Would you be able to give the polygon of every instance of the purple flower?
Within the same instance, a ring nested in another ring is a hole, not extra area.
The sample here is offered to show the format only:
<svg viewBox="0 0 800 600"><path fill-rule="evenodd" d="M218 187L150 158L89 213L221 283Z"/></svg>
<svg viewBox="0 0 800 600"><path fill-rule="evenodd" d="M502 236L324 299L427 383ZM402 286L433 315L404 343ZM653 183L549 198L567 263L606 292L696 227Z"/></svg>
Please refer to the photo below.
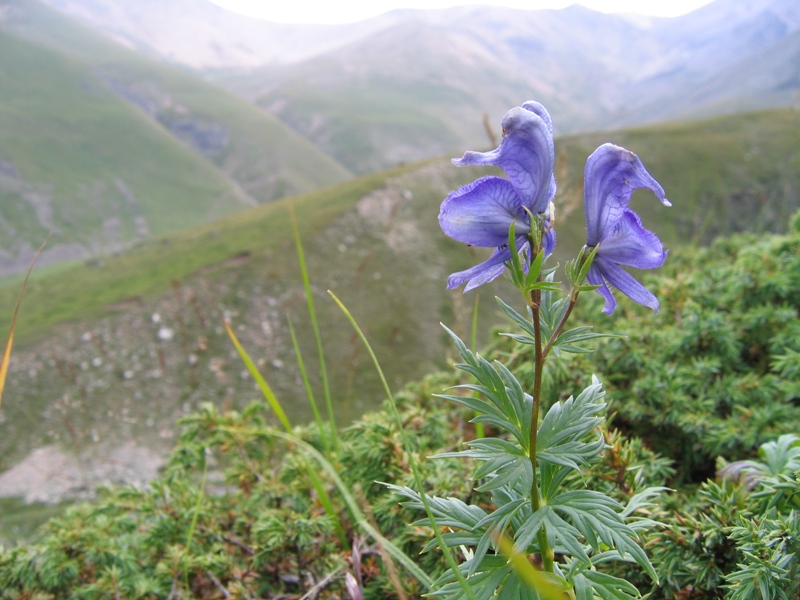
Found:
<svg viewBox="0 0 800 600"><path fill-rule="evenodd" d="M602 286L596 290L605 298L604 313L611 314L615 310L616 302L609 286L612 286L638 303L658 311L659 303L656 297L619 265L643 269L661 267L667 255L659 239L651 232L645 229L636 213L627 208L633 189L649 188L665 206L671 206L661 186L647 171L641 161L634 153L612 144L603 144L586 160L584 189L588 247L598 246L596 255L588 273L589 284Z"/></svg>
<svg viewBox="0 0 800 600"><path fill-rule="evenodd" d="M547 214L550 203L555 194L553 129L550 116L541 104L530 101L507 112L502 121L503 139L498 149L487 152L468 152L460 159L453 159L455 166L482 165L501 166L509 179L492 176L482 178L449 194L440 207L439 221L442 229L449 237L470 245L497 248L492 256L482 263L465 271L452 274L449 278L447 288L452 289L466 282L465 292L497 278L504 270L504 263L512 257L507 246L510 225L514 222L519 250L526 248L530 228L530 215ZM555 232L551 229L545 234L543 242L546 252L551 252L555 244Z"/></svg>

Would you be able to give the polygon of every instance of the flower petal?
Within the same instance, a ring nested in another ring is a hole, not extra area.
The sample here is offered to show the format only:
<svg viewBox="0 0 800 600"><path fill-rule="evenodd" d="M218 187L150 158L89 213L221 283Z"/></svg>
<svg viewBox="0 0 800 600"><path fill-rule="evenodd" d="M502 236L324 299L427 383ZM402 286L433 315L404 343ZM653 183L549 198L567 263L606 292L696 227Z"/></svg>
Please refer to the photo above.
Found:
<svg viewBox="0 0 800 600"><path fill-rule="evenodd" d="M671 206L661 186L647 171L641 161L634 153L613 144L603 144L586 161L584 185L585 208L587 223L587 245L594 246L600 242L605 232L621 219L634 189L643 188L650 188L665 206Z"/></svg>
<svg viewBox="0 0 800 600"><path fill-rule="evenodd" d="M440 226L446 235L458 241L468 244L487 247L498 247L507 243L509 230L512 222L516 222L516 233L523 234L529 231L529 218L522 208L521 200L508 180L492 176L482 178L450 194L441 205L439 217Z"/></svg>
<svg viewBox="0 0 800 600"><path fill-rule="evenodd" d="M543 120L551 136L553 135L554 130L552 120L548 112L541 103L534 101L527 101L522 104L522 108L534 113Z"/></svg>
<svg viewBox="0 0 800 600"><path fill-rule="evenodd" d="M511 259L511 254L508 248L498 249L485 261L464 271L453 273L448 279L447 289L454 289L467 282L464 292L465 293L479 286L487 283L495 279L501 275L505 268L505 262Z"/></svg>
<svg viewBox="0 0 800 600"><path fill-rule="evenodd" d="M557 237L555 229L551 228L544 233L542 243L544 251L546 256L550 255L553 251L556 244Z"/></svg>
<svg viewBox="0 0 800 600"><path fill-rule="evenodd" d="M636 302L651 309L657 313L659 308L659 303L656 297L624 269L614 262L597 255L590 268L590 274L594 271L594 277L587 277L592 284L597 285L597 273L608 285L612 286ZM600 287L598 291L607 299L603 312L607 314L613 313L616 304L611 295L611 303L609 303L610 290L607 296Z"/></svg>
<svg viewBox="0 0 800 600"><path fill-rule="evenodd" d="M552 133L552 123L548 124L541 116L532 110L521 107L514 107L504 117L502 123L504 137L498 149L487 152L466 152L461 159L454 159L453 163L458 166L471 165L489 165L500 166L506 173L511 183L526 207L534 214L545 212L550 201L555 193L554 166L554 147Z"/></svg>
<svg viewBox="0 0 800 600"><path fill-rule="evenodd" d="M625 208L620 219L611 227L603 232L598 245L597 255L609 261L620 264L641 269L650 269L662 266L668 253L664 251L661 243L657 236L643 227L641 221L634 211Z"/></svg>
<svg viewBox="0 0 800 600"><path fill-rule="evenodd" d="M599 285L600 287L596 290L605 300L605 304L602 312L609 315L613 313L616 307L616 301L612 292L602 277L600 269L596 264L596 258L594 263L592 264L587 275L587 281L592 285Z"/></svg>

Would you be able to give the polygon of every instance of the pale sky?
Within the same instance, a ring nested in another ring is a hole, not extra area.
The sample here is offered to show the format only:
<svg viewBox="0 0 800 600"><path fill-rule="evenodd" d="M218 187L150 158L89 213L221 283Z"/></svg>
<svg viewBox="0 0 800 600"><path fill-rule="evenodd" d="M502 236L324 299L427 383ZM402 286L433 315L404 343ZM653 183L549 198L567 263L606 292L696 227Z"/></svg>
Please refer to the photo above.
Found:
<svg viewBox="0 0 800 600"><path fill-rule="evenodd" d="M433 9L465 5L495 5L521 9L565 8L576 0L350 0L210 0L216 4L238 13L275 22L328 24L347 23L366 19L399 8ZM712 0L580 0L580 4L603 13L633 13L669 17L684 14L708 3Z"/></svg>

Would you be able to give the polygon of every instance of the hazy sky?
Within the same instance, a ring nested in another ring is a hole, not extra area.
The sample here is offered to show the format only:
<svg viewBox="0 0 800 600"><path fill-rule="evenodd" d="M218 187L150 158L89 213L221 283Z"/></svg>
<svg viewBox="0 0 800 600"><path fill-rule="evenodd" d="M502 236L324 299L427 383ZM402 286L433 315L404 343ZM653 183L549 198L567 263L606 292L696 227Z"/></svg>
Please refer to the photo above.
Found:
<svg viewBox="0 0 800 600"><path fill-rule="evenodd" d="M561 8L574 4L574 0L367 0L210 0L219 5L239 13L276 22L289 23L322 23L327 24L355 22L398 8L444 8L469 4L496 5L524 9ZM675 16L689 12L708 3L712 0L580 0L580 4L601 12L609 13L626 12L662 16Z"/></svg>

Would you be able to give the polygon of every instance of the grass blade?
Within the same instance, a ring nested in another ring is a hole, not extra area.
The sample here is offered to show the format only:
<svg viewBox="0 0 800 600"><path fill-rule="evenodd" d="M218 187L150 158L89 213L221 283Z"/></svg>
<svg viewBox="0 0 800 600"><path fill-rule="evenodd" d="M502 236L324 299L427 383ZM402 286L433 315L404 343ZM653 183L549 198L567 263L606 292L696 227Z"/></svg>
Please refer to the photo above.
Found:
<svg viewBox="0 0 800 600"><path fill-rule="evenodd" d="M436 523L427 497L423 490L422 479L405 429L397 406L379 362L368 340L350 312L332 291L328 290L329 294L344 313L352 325L365 346L372 359L381 381L392 409L392 413L400 432L408 456L408 460L419 494L438 544L449 566L452 570L466 596L471 600L478 600L474 592L461 572L450 549L446 544Z"/></svg>
<svg viewBox="0 0 800 600"><path fill-rule="evenodd" d="M334 522L340 543L345 550L350 550L350 547L345 530L340 521L330 498L327 492L324 488L323 482L313 468L309 468L307 472L314 488L324 509Z"/></svg>
<svg viewBox="0 0 800 600"><path fill-rule="evenodd" d="M297 440L293 433L292 429L279 401L264 378L260 373L247 352L241 345L228 323L222 321L233 343L251 375L257 382L265 398L283 425L287 433ZM344 548L349 549L349 545L346 535L328 494L317 475L309 468L308 473L322 505L326 512L333 520L336 525L338 536Z"/></svg>
<svg viewBox="0 0 800 600"><path fill-rule="evenodd" d="M18 297L13 315L8 338L0 365L0 408L2 404L3 395L13 343L14 333L18 314L27 284L28 279L37 260L44 248L49 238L49 236L40 247L35 254L28 268L21 288Z"/></svg>
<svg viewBox="0 0 800 600"><path fill-rule="evenodd" d="M208 468L208 463L204 449L203 458L203 470L201 482L199 487L197 500L194 509L192 518L187 536L186 547L184 557L184 583L187 590L189 590L189 577L188 562L191 546L199 515L207 478Z"/></svg>
<svg viewBox="0 0 800 600"><path fill-rule="evenodd" d="M334 450L338 450L338 439L327 373L325 357L310 285L310 281L301 240L297 223L293 204L289 204L289 209L293 233L297 250L300 268L307 301L309 314L316 341L324 396L330 424Z"/></svg>
<svg viewBox="0 0 800 600"><path fill-rule="evenodd" d="M2 400L6 377L13 343L14 324L12 321L12 325L7 342L0 367L0 407L2 407Z"/></svg>
<svg viewBox="0 0 800 600"><path fill-rule="evenodd" d="M307 373L302 355L291 319L287 317L288 325L291 339L294 349L298 366L300 370L302 380L314 415L315 421L319 429L321 438L327 455L331 456L331 448L329 444L328 438L325 432L321 417Z"/></svg>
<svg viewBox="0 0 800 600"><path fill-rule="evenodd" d="M293 434L275 431L271 434L295 443L302 450L319 463L323 470L334 482L353 518L364 531L385 548L388 553L399 563L405 567L417 580L430 590L433 586L433 580L417 565L415 561L382 535L377 529L370 524L368 519L361 510L355 498L330 462L315 448Z"/></svg>
<svg viewBox="0 0 800 600"><path fill-rule="evenodd" d="M251 375L257 383L265 398L286 430L291 433L291 426L277 398L266 381L261 375L253 362L238 340L228 323L223 320L223 324L236 349L246 366Z"/></svg>

